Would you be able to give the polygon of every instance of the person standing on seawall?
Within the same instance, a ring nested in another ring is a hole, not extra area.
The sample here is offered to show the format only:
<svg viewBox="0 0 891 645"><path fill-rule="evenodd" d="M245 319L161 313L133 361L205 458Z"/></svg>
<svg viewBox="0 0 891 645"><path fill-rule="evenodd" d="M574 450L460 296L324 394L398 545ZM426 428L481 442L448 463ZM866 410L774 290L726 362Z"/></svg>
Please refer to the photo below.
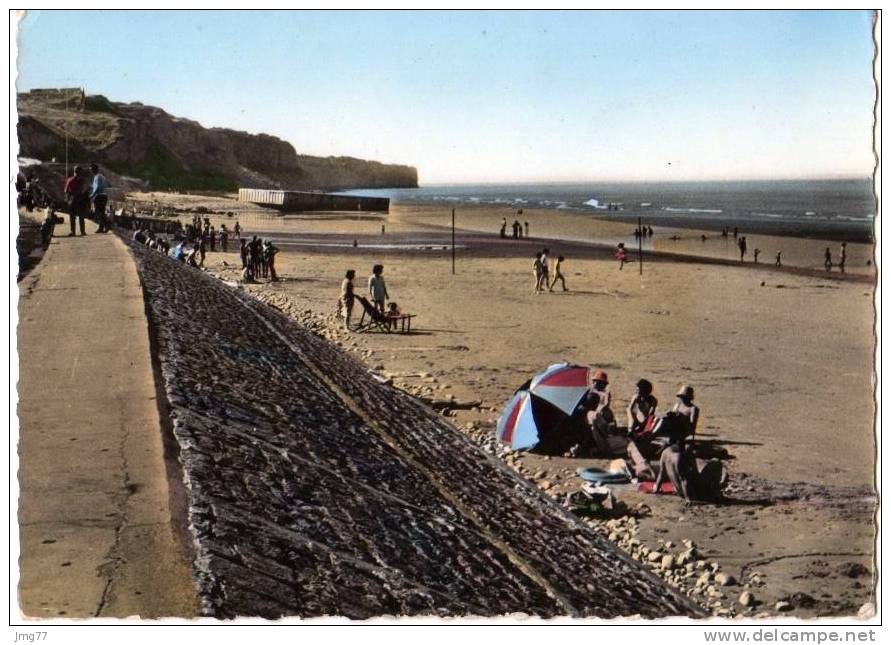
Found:
<svg viewBox="0 0 891 645"><path fill-rule="evenodd" d="M92 180L90 194L90 200L92 204L92 210L98 226L97 233L107 233L110 229L106 214L106 209L108 197L105 191L106 183L105 177L99 171L99 166L94 162L90 167L92 175Z"/></svg>

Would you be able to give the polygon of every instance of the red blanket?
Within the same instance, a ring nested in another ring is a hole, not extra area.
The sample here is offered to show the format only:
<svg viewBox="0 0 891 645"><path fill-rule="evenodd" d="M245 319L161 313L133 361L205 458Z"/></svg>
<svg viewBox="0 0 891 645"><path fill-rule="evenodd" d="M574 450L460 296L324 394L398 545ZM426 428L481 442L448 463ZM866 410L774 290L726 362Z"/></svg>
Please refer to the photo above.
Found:
<svg viewBox="0 0 891 645"><path fill-rule="evenodd" d="M670 482L663 482L660 486L659 491L660 493L671 494L675 493L675 489L674 485ZM641 482L638 486L639 491L648 493L653 491L654 482Z"/></svg>

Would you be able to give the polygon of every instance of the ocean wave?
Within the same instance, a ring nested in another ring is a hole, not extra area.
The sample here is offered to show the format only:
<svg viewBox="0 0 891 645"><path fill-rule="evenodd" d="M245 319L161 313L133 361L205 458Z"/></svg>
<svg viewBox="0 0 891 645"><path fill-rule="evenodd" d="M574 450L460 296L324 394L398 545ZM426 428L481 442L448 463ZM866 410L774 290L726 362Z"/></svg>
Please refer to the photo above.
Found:
<svg viewBox="0 0 891 645"><path fill-rule="evenodd" d="M652 206L652 203L650 202L642 202L641 204L640 202L640 207L647 207Z"/></svg>
<svg viewBox="0 0 891 645"><path fill-rule="evenodd" d="M584 205L590 206L596 209L608 210L608 206L600 204L599 200L595 198L592 198L587 201L583 202Z"/></svg>
<svg viewBox="0 0 891 645"><path fill-rule="evenodd" d="M758 217L762 217L774 219L786 219L790 216L785 215L770 213L754 212L750 214Z"/></svg>
<svg viewBox="0 0 891 645"><path fill-rule="evenodd" d="M870 214L866 214L868 215L862 216L833 215L831 219L835 220L857 222L868 222L872 220L874 216Z"/></svg>
<svg viewBox="0 0 891 645"><path fill-rule="evenodd" d="M723 213L723 209L713 209L689 208L663 207L662 211L673 212L696 213L705 213L718 214Z"/></svg>

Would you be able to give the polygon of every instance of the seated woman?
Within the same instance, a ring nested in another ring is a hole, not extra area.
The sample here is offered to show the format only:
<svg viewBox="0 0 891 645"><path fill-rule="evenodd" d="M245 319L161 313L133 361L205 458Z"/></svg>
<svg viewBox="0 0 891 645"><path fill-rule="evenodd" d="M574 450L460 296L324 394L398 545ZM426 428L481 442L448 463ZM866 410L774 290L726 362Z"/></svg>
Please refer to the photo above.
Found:
<svg viewBox="0 0 891 645"><path fill-rule="evenodd" d="M602 456L615 456L623 454L627 445L627 439L619 433L611 406L611 394L608 390L608 376L603 370L597 370L592 377L592 384L582 404L586 411L586 419L590 434L590 450L591 454Z"/></svg>
<svg viewBox="0 0 891 645"><path fill-rule="evenodd" d="M652 383L645 379L640 379L636 385L636 392L627 409L628 425L628 432L632 435L644 434L650 431L655 423L655 414L658 401L652 394L653 388Z"/></svg>
<svg viewBox="0 0 891 645"><path fill-rule="evenodd" d="M700 408L694 404L694 389L689 385L685 385L676 393L677 400L671 411L659 419L653 429L653 434L671 437L679 436L683 437L695 435L700 413Z"/></svg>

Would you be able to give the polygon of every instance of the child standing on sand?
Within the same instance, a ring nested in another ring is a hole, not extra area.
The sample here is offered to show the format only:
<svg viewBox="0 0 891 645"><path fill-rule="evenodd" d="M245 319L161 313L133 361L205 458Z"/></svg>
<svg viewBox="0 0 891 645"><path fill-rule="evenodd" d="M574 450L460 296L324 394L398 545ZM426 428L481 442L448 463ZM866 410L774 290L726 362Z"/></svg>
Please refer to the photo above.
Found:
<svg viewBox="0 0 891 645"><path fill-rule="evenodd" d="M826 246L824 254L824 267L826 271L831 271L832 265L832 256L830 248Z"/></svg>
<svg viewBox="0 0 891 645"><path fill-rule="evenodd" d="M614 257L619 261L620 265L620 270L622 270L625 262L626 262L626 252L624 243L619 243L615 252Z"/></svg>
<svg viewBox="0 0 891 645"><path fill-rule="evenodd" d="M541 286L542 276L542 271L541 254L537 252L534 257L533 267L534 281L534 289L533 293L538 294Z"/></svg>
<svg viewBox="0 0 891 645"><path fill-rule="evenodd" d="M548 286L549 282L549 257L548 259L549 249L545 248L540 255L541 269L541 273L540 282L537 289L540 293L544 288Z"/></svg>
<svg viewBox="0 0 891 645"><path fill-rule="evenodd" d="M778 251L776 255L775 266L780 267L782 267L782 258L781 260L782 251Z"/></svg>
<svg viewBox="0 0 891 645"><path fill-rule="evenodd" d="M560 280L562 285L562 289L564 292L568 290L566 287L564 276L562 275L561 268L563 262L565 258L561 254L557 259L555 266L555 273L553 281L549 287L549 291L553 291L553 287L554 287L558 279Z"/></svg>
<svg viewBox="0 0 891 645"><path fill-rule="evenodd" d="M846 253L846 243L842 242L840 250L840 253L838 266L841 273L845 273Z"/></svg>
<svg viewBox="0 0 891 645"><path fill-rule="evenodd" d="M368 285L371 299L382 315L385 313L385 301L389 298L382 273L384 268L382 264L373 265L372 274L369 279Z"/></svg>
<svg viewBox="0 0 891 645"><path fill-rule="evenodd" d="M350 326L350 321L354 304L354 289L353 280L355 277L355 270L347 270L341 286L341 293L338 302L338 316L345 315L344 328L349 332Z"/></svg>

